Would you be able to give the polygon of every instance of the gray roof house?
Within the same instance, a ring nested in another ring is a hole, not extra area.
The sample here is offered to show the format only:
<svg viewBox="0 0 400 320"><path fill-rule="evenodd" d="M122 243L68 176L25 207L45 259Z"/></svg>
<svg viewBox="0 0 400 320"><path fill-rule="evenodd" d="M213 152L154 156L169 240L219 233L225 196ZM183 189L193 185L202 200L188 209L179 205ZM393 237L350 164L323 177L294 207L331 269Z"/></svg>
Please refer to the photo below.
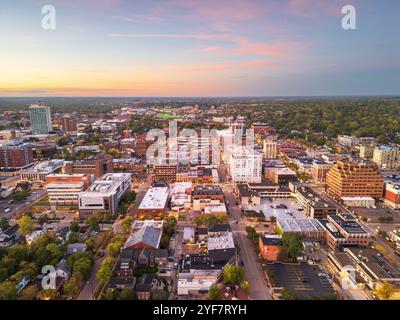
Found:
<svg viewBox="0 0 400 320"><path fill-rule="evenodd" d="M162 232L162 230L155 228L151 226L147 226L133 232L129 237L124 246L124 249L135 248L152 248L156 249L159 248Z"/></svg>

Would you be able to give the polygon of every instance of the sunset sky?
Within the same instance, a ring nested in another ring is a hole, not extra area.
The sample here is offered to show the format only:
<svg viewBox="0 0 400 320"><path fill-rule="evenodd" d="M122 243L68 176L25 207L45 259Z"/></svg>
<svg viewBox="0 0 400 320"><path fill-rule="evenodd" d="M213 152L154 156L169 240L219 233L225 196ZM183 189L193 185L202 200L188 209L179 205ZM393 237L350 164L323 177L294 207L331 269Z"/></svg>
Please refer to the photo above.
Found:
<svg viewBox="0 0 400 320"><path fill-rule="evenodd" d="M394 0L186 0L62 0L55 1L14 0L0 0L0 96L272 96L327 95L367 95L400 94L400 1ZM56 31L47 31L41 28L41 9L44 4L53 4L57 11ZM344 30L341 26L341 7L346 4L353 4L357 10L357 30Z"/></svg>

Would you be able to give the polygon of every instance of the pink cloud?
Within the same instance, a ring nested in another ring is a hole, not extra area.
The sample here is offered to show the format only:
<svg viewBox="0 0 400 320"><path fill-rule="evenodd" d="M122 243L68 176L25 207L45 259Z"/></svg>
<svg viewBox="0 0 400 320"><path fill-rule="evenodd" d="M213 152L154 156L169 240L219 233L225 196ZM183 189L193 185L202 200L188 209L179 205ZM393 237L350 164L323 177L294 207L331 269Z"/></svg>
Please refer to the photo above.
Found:
<svg viewBox="0 0 400 320"><path fill-rule="evenodd" d="M223 40L227 45L222 45L208 46L200 49L200 51L226 57L231 56L264 56L284 60L295 60L303 55L305 48L309 46L309 42L293 42L282 40L269 43L268 42L256 41L244 36L236 36L228 34L211 34L205 33L183 34L158 34L150 33L146 34L132 33L111 33L106 36L117 38L138 38L175 39L187 40L188 39L202 41Z"/></svg>
<svg viewBox="0 0 400 320"><path fill-rule="evenodd" d="M294 15L314 19L322 18L325 16L341 16L341 9L343 5L348 4L348 0L329 1L313 0L289 0L288 5L289 12Z"/></svg>
<svg viewBox="0 0 400 320"><path fill-rule="evenodd" d="M249 55L268 56L281 59L292 60L297 57L301 55L305 45L297 43L280 41L271 43L262 42L258 41L253 41L248 38L244 37L237 37L236 40L238 46L231 51L234 53L245 55Z"/></svg>
<svg viewBox="0 0 400 320"><path fill-rule="evenodd" d="M184 65L180 65L168 66L178 72L216 72L229 70L233 69L252 68L263 68L276 67L273 63L267 61L261 60L251 60L247 61L243 61L225 62L217 64L198 64Z"/></svg>

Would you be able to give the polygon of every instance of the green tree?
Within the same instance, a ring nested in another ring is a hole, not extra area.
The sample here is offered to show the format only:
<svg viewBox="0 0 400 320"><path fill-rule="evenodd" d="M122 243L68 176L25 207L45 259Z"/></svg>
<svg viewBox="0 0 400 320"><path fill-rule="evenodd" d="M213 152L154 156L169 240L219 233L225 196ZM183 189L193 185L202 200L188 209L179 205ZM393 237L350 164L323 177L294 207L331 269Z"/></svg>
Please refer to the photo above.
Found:
<svg viewBox="0 0 400 320"><path fill-rule="evenodd" d="M19 232L20 230L21 234L26 235L33 232L35 229L35 225L33 219L27 215L23 215L17 222L19 226Z"/></svg>
<svg viewBox="0 0 400 320"><path fill-rule="evenodd" d="M209 296L211 300L219 300L221 295L221 291L220 290L217 286L214 285L210 287L209 292Z"/></svg>
<svg viewBox="0 0 400 320"><path fill-rule="evenodd" d="M73 299L79 292L79 284L77 279L73 276L64 284L63 288L63 292L66 297L70 299Z"/></svg>
<svg viewBox="0 0 400 320"><path fill-rule="evenodd" d="M39 293L39 290L36 285L29 285L21 291L19 299L22 300L35 300L37 297Z"/></svg>
<svg viewBox="0 0 400 320"><path fill-rule="evenodd" d="M72 221L70 225L70 230L73 232L79 232L80 229L79 224L77 221Z"/></svg>
<svg viewBox="0 0 400 320"><path fill-rule="evenodd" d="M111 257L106 257L103 261L96 275L97 279L101 285L102 285L106 284L109 280L113 273L113 271L112 271L115 261L115 259Z"/></svg>
<svg viewBox="0 0 400 320"><path fill-rule="evenodd" d="M252 242L254 246L257 246L259 237L259 235L254 228L250 226L246 226L245 231L246 229L247 237Z"/></svg>
<svg viewBox="0 0 400 320"><path fill-rule="evenodd" d="M163 249L168 249L170 241L170 237L167 235L169 234L163 233L161 237L160 244L160 248Z"/></svg>
<svg viewBox="0 0 400 320"><path fill-rule="evenodd" d="M118 300L135 300L135 294L133 290L131 289L124 289L119 293L118 298Z"/></svg>
<svg viewBox="0 0 400 320"><path fill-rule="evenodd" d="M123 241L119 240L115 240L111 242L110 242L107 247L108 254L109 256L114 258L118 257L118 256L123 245Z"/></svg>
<svg viewBox="0 0 400 320"><path fill-rule="evenodd" d="M290 258L294 259L298 257L302 251L303 249L303 244L300 237L297 233L287 232L288 233L283 233L282 237L282 241L284 245L288 247L288 254Z"/></svg>
<svg viewBox="0 0 400 320"><path fill-rule="evenodd" d="M171 216L170 216L166 219L166 223L165 226L164 231L168 236L172 236L172 235L174 232L177 221L175 217Z"/></svg>
<svg viewBox="0 0 400 320"><path fill-rule="evenodd" d="M239 284L243 281L244 275L244 271L241 267L234 265L229 265L224 268L223 273L223 279L226 284L235 285L235 284Z"/></svg>
<svg viewBox="0 0 400 320"><path fill-rule="evenodd" d="M124 233L129 233L131 228L131 226L133 222L133 217L128 215L126 216L125 216L121 222L121 228Z"/></svg>
<svg viewBox="0 0 400 320"><path fill-rule="evenodd" d="M248 292L250 288L249 286L249 282L245 280L243 280L240 285L242 289L246 292Z"/></svg>
<svg viewBox="0 0 400 320"><path fill-rule="evenodd" d="M376 289L375 290L374 292L378 300L390 300L396 292L398 292L399 289L385 281L386 282L383 282L381 286Z"/></svg>
<svg viewBox="0 0 400 320"><path fill-rule="evenodd" d="M46 250L50 252L51 255L51 259L56 263L60 260L63 254L63 251L61 247L55 243L50 243L46 246Z"/></svg>
<svg viewBox="0 0 400 320"><path fill-rule="evenodd" d="M12 195L12 199L17 202L21 202L26 200L28 196L28 192L24 190L22 191L16 192Z"/></svg>
<svg viewBox="0 0 400 320"><path fill-rule="evenodd" d="M110 288L107 288L104 292L101 298L103 300L117 300L118 296L118 291L114 289Z"/></svg>
<svg viewBox="0 0 400 320"><path fill-rule="evenodd" d="M16 284L12 282L8 281L3 281L5 282L0 283L0 300L15 300L17 296L16 288Z"/></svg>
<svg viewBox="0 0 400 320"><path fill-rule="evenodd" d="M0 229L4 231L8 229L10 226L10 225L7 218L6 217L2 217L0 220Z"/></svg>
<svg viewBox="0 0 400 320"><path fill-rule="evenodd" d="M89 257L82 257L76 261L73 265L72 271L73 273L73 277L78 280L80 281L84 281L88 279L89 279L93 263L93 259L92 261Z"/></svg>
<svg viewBox="0 0 400 320"><path fill-rule="evenodd" d="M86 224L90 229L92 231L99 231L99 219L95 216L91 216L86 220Z"/></svg>

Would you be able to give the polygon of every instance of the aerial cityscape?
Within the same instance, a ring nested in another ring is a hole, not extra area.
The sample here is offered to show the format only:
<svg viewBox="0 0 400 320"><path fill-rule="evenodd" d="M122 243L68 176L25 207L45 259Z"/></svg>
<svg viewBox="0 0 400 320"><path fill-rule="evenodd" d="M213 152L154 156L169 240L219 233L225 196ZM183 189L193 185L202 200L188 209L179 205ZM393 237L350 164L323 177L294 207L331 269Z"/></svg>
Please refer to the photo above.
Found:
<svg viewBox="0 0 400 320"><path fill-rule="evenodd" d="M227 304L218 313L237 315L249 300L400 300L400 74L398 38L400 3L388 0L386 7L375 1L318 1L314 0L256 1L132 1L114 0L54 1L50 3L17 0L4 2L2 23L11 27L3 46L0 83L0 300L108 300L173 301L180 304L191 301L241 301L243 305ZM153 314L187 315L194 310L162 308L162 304ZM217 315L216 305L204 312Z"/></svg>

